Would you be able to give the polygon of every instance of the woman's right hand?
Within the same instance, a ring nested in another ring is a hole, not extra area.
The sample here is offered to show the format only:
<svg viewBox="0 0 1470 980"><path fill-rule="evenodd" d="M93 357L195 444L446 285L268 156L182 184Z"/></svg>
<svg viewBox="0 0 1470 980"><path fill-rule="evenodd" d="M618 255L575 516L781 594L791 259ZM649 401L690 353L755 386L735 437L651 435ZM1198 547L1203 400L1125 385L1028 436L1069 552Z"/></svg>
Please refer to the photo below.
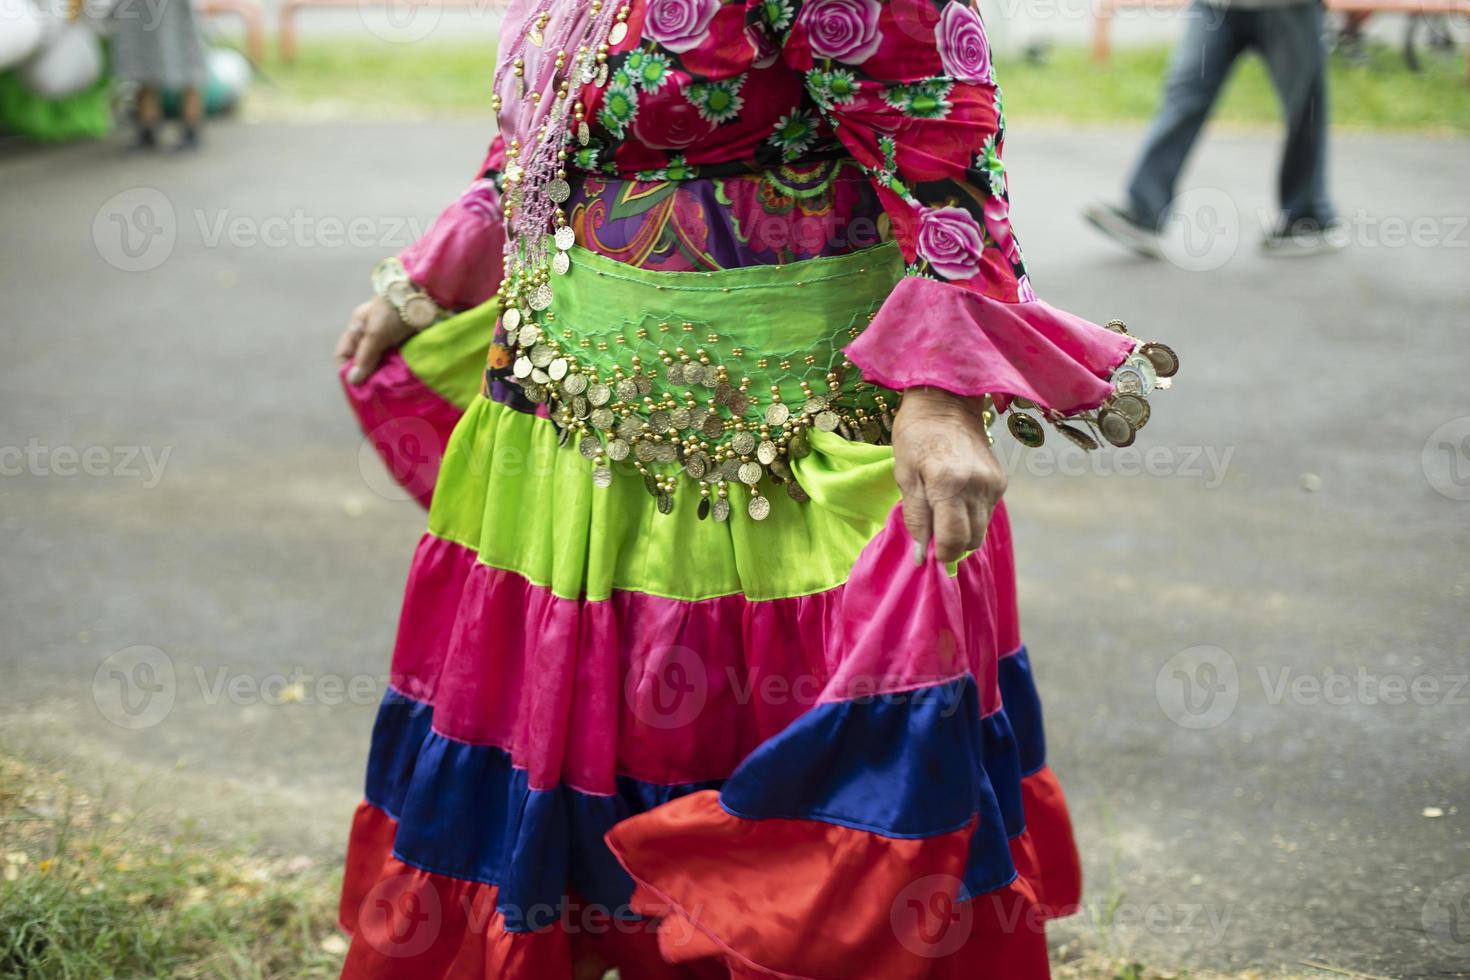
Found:
<svg viewBox="0 0 1470 980"><path fill-rule="evenodd" d="M337 345L336 356L339 365L351 360L353 365L347 376L348 382L355 385L363 382L375 371L385 353L405 342L414 332L402 319L399 313L384 296L376 296L355 309Z"/></svg>

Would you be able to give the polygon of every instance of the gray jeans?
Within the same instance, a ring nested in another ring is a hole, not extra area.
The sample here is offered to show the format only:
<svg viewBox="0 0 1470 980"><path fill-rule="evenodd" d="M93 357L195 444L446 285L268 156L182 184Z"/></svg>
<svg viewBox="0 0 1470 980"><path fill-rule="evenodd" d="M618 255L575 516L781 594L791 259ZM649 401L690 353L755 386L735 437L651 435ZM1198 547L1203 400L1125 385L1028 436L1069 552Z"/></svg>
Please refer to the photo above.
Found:
<svg viewBox="0 0 1470 980"><path fill-rule="evenodd" d="M1161 110L1153 122L1127 190L1135 218L1159 228L1167 219L1178 176L1236 59L1248 49L1256 49L1264 59L1286 115L1287 137L1279 173L1279 199L1286 225L1302 222L1329 223L1336 217L1326 191L1327 108L1322 6L1314 1L1254 9L1230 8L1195 2L1188 11L1188 28L1172 59Z"/></svg>

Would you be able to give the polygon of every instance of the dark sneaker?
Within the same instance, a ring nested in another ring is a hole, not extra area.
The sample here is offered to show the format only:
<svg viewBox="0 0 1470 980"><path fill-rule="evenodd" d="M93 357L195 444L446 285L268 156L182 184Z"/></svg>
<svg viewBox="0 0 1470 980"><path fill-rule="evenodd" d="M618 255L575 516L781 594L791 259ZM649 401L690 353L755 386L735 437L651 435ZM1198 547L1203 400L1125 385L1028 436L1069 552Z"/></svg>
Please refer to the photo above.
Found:
<svg viewBox="0 0 1470 980"><path fill-rule="evenodd" d="M1158 231L1135 218L1131 211L1104 203L1096 203L1083 210L1083 217L1098 230L1121 245L1140 256L1157 259L1163 257Z"/></svg>
<svg viewBox="0 0 1470 980"><path fill-rule="evenodd" d="M1284 226L1275 230L1264 238L1261 245L1262 254L1270 257L1293 258L1326 254L1342 250L1347 244L1347 230L1339 223L1330 223L1324 226L1314 221L1303 221L1289 227Z"/></svg>
<svg viewBox="0 0 1470 980"><path fill-rule="evenodd" d="M198 129L192 126L185 126L182 131L180 140L174 148L175 152L186 152L199 149L201 141Z"/></svg>

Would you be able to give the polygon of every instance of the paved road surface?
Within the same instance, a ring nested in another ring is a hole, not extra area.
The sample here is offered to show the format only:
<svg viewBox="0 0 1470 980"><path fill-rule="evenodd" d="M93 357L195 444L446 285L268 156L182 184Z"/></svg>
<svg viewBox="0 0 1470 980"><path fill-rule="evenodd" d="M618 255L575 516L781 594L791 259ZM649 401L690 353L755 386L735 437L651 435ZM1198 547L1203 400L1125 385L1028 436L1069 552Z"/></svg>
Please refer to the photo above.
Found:
<svg viewBox="0 0 1470 980"><path fill-rule="evenodd" d="M1257 208L1266 206L1277 147L1269 138L1221 136L1205 147L1193 176L1195 194L1196 246L1175 264L1147 264L1116 254L1079 224L1079 205L1112 189L1137 139L1136 131L1029 131L1021 123L1010 147L1018 220L1040 291L1054 303L1100 319L1116 315L1182 351L1186 368L1139 442L1158 454L1097 457L1097 473L1071 473L1076 457L1035 456L1019 464L1010 498L1019 539L1025 628L1048 705L1051 759L1068 786L1088 858L1090 918L1116 905L1112 937L1150 962L1279 966L1309 959L1385 976L1449 975L1470 969L1470 937L1447 929L1470 893L1470 689L1466 689L1470 532L1470 346L1469 143L1345 137L1336 144L1335 183L1358 242L1336 259L1271 264L1253 253ZM354 801L403 576L424 516L412 504L380 497L329 369L330 346L372 263L433 215L479 158L482 124L344 124L219 126L201 157L144 159L91 145L0 158L0 296L5 296L0 441L8 474L0 483L0 740L36 758L76 767L165 822L188 815L207 832L329 859L340 845ZM167 652L155 674L126 674L163 691L128 715L103 658L137 644ZM1234 256L1207 247L1236 209L1245 224ZM130 255L115 222L152 214L158 221L132 226Z"/></svg>

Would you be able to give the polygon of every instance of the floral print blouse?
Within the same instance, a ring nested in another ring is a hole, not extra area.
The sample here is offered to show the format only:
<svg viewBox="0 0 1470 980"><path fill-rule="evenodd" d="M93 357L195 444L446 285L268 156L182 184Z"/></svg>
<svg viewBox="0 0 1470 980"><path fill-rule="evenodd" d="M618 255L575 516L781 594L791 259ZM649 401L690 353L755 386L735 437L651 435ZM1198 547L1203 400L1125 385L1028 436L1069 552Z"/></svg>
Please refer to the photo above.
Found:
<svg viewBox="0 0 1470 980"><path fill-rule="evenodd" d="M583 90L593 137L572 162L579 171L654 181L678 181L842 158L854 160L868 176L887 220L882 230L899 241L912 273L949 281L1011 303L1033 298L1010 220L1003 161L1004 115L982 19L969 4L957 0L634 0L627 37L609 55L610 82Z"/></svg>
<svg viewBox="0 0 1470 980"><path fill-rule="evenodd" d="M964 395L1018 396L1065 414L1097 406L1111 395L1110 373L1131 353L1134 341L1036 300L1013 229L1002 152L1006 120L983 21L967 0L631 0L626 35L609 51L607 84L581 90L591 139L571 150L573 197L568 207L578 244L633 264L673 271L798 260L897 239L909 272L847 354L869 379L894 389L933 384ZM504 145L497 136L478 179L402 259L410 274L443 305L459 308L485 301L497 288L503 227L498 196ZM501 107L501 132L514 125L515 106ZM774 227L781 231L773 245L751 229ZM901 365L889 354L898 344L906 351Z"/></svg>

